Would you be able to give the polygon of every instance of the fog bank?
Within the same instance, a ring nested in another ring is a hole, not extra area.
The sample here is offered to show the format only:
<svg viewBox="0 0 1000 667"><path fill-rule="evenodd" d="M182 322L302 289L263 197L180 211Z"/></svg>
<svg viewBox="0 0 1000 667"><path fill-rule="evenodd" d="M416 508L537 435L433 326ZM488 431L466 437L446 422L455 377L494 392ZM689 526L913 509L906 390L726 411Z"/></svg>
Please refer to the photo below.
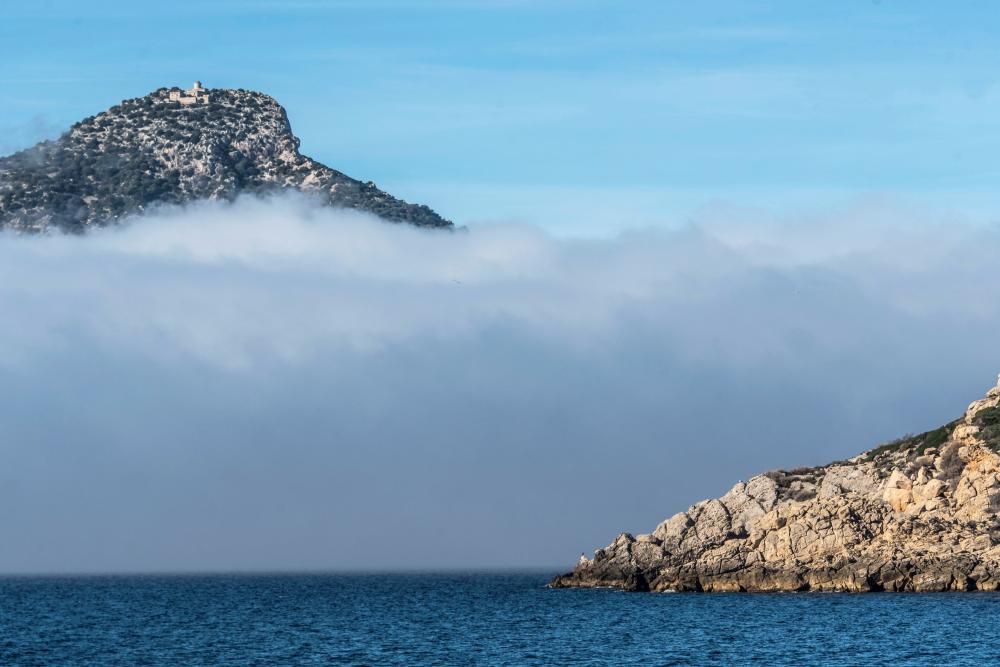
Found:
<svg viewBox="0 0 1000 667"><path fill-rule="evenodd" d="M853 202L836 211L780 216L736 209L708 211L671 231L634 230L606 240L556 239L533 227L495 224L448 233L382 223L361 214L317 208L310 200L294 197L167 209L125 227L81 237L0 237L0 443L6 464L0 471L0 504L7 536L0 548L0 572L427 568L571 565L580 552L605 545L621 530L647 532L658 521L759 471L842 459L899 434L928 429L949 420L992 384L1000 365L1000 301L995 296L1000 236L998 226L970 225L941 211L931 215L879 200Z"/></svg>

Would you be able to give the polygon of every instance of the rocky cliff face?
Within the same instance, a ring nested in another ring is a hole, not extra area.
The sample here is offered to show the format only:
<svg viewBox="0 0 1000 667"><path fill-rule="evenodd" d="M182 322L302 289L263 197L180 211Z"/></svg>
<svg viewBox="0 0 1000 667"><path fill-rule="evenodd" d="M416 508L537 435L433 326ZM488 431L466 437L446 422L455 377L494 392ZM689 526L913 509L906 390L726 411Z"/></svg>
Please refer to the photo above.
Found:
<svg viewBox="0 0 1000 667"><path fill-rule="evenodd" d="M895 441L846 461L815 468L769 472L737 484L721 498L703 501L661 523L651 534L634 536L624 533L590 559L582 558L573 572L554 578L552 587L611 587L634 591L930 591L1000 590L1000 382L982 399L973 403L961 418L937 430Z"/></svg>
<svg viewBox="0 0 1000 667"><path fill-rule="evenodd" d="M451 223L425 206L406 203L378 189L372 182L360 182L298 153L299 141L292 133L285 111L272 97L246 90L202 89L198 104L183 104L175 99L183 92L163 88L141 98L127 100L102 113L79 122L58 139L0 159L0 227L25 232L39 232L54 229L76 232L113 223L124 216L140 213L157 204L182 203L199 199L231 199L243 192L259 193L291 189L314 193L331 205L369 211L387 220L434 227L451 227Z"/></svg>

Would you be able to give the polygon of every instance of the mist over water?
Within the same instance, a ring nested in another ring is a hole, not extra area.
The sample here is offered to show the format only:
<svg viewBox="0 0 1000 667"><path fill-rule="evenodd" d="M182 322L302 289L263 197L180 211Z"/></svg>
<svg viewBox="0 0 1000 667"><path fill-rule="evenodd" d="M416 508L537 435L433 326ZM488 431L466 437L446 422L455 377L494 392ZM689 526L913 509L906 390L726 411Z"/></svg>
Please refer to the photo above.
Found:
<svg viewBox="0 0 1000 667"><path fill-rule="evenodd" d="M662 519L765 469L828 462L896 436L946 423L992 384L999 367L1000 302L991 297L1000 249L999 229L882 201L856 201L836 211L778 217L753 211L709 210L671 230L634 230L609 239L557 239L534 227L485 223L449 233L385 224L360 214L319 208L304 197L168 208L130 225L81 238L0 236L0 501L6 536L0 551L0 572L430 568L559 565L612 540L619 531L646 532Z"/></svg>

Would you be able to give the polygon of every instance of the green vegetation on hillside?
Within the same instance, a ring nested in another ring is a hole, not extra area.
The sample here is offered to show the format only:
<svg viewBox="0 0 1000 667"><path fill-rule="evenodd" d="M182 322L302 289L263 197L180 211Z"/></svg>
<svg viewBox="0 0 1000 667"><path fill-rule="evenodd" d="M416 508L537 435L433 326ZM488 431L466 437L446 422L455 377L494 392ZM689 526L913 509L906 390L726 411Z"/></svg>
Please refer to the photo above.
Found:
<svg viewBox="0 0 1000 667"><path fill-rule="evenodd" d="M867 462L872 461L884 454L892 452L901 452L906 450L913 449L915 455L922 455L927 449L940 447L946 442L960 420L955 420L939 428L915 435L907 435L880 446L870 451L863 460Z"/></svg>
<svg viewBox="0 0 1000 667"><path fill-rule="evenodd" d="M995 407L985 408L977 412L973 417L973 423L981 429L980 434L988 447L995 451L1000 451L1000 405Z"/></svg>

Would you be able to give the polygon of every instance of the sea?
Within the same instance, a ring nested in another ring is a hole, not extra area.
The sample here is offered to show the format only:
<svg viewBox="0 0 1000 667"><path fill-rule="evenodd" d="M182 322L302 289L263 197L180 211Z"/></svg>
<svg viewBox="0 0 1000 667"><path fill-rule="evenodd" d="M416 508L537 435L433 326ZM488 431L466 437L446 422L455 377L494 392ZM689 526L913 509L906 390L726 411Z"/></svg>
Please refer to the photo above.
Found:
<svg viewBox="0 0 1000 667"><path fill-rule="evenodd" d="M545 585L554 572L154 576L25 577L0 579L0 665L240 665L896 665L1000 665L1000 595L989 593L901 594L882 593L690 594L625 593L611 590L549 590Z"/></svg>

